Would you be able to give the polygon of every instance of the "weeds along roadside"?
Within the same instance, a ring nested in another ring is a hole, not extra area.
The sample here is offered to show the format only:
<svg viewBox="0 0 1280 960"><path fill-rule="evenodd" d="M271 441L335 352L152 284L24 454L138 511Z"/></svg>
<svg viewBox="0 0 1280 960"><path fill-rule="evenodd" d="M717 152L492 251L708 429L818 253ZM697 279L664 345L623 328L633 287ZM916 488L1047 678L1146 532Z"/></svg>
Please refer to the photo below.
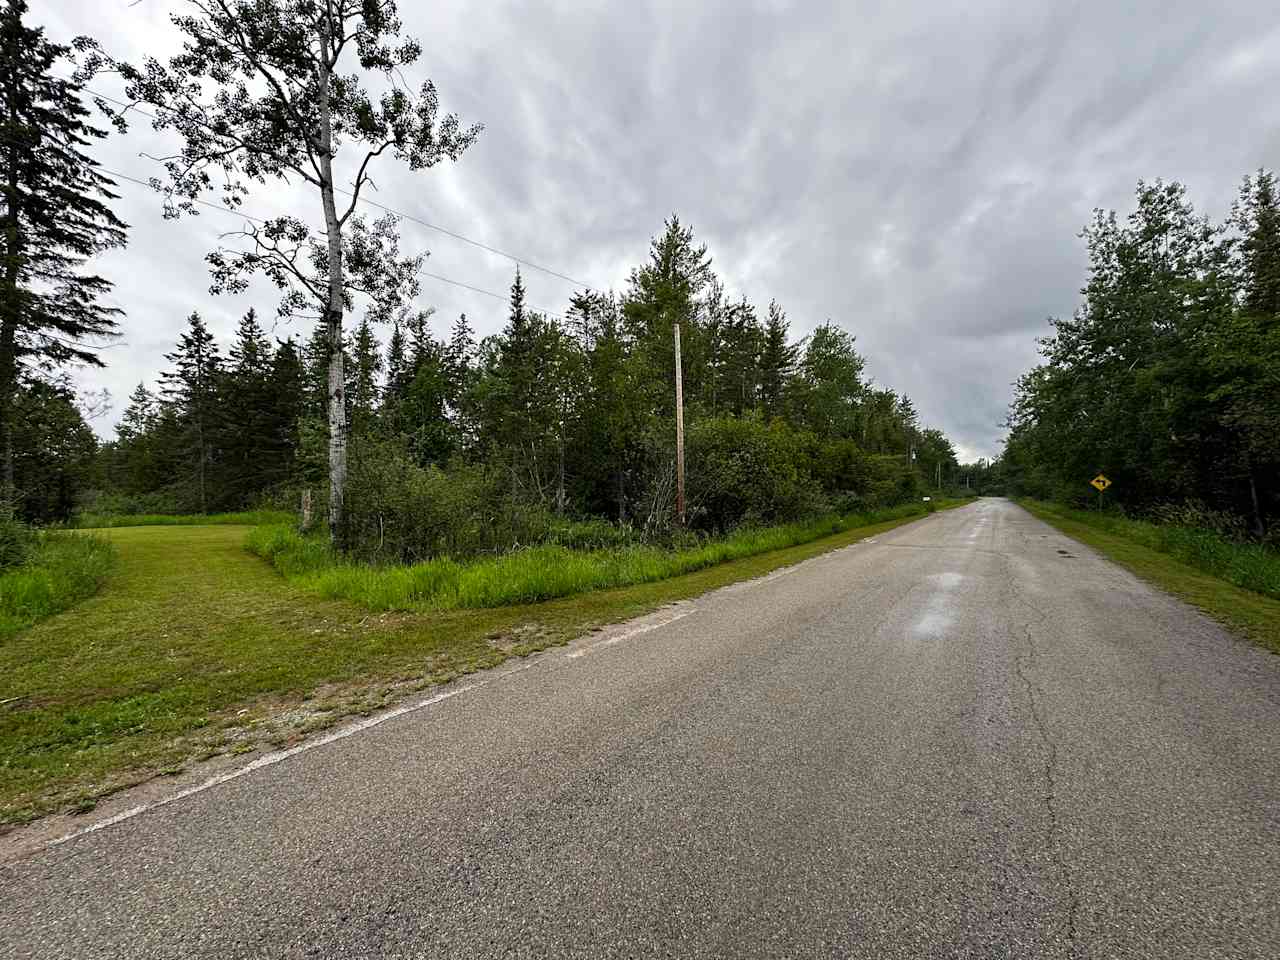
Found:
<svg viewBox="0 0 1280 960"><path fill-rule="evenodd" d="M722 563L810 542L856 528L925 514L962 501L935 503L912 503L862 513L825 517L778 526L745 529L678 550L638 545L584 551L553 543L528 547L500 555L463 562L443 557L412 564L375 565L342 560L320 535L302 535L291 525L273 524L256 527L246 537L247 549L271 563L290 582L326 598L351 600L375 611L473 609L542 601L595 590L653 582L699 571Z"/></svg>
<svg viewBox="0 0 1280 960"><path fill-rule="evenodd" d="M1021 504L1039 515L1047 514L1135 542L1188 566L1238 587L1275 599L1280 599L1280 551L1262 544L1234 539L1214 530L1176 522L1155 522L1130 518L1115 513L1083 510L1043 501L1021 500Z"/></svg>

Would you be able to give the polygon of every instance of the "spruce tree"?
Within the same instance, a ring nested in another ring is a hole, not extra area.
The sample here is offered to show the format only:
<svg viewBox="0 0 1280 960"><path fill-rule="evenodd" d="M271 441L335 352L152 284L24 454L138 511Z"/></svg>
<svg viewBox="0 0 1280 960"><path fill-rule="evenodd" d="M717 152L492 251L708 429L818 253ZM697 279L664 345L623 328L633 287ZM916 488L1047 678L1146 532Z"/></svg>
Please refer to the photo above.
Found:
<svg viewBox="0 0 1280 960"><path fill-rule="evenodd" d="M269 378L263 441L262 488L282 484L291 478L299 442L299 429L304 410L305 384L305 371L303 362L295 342L290 338L279 342L273 356Z"/></svg>
<svg viewBox="0 0 1280 960"><path fill-rule="evenodd" d="M214 461L214 442L219 413L219 389L223 364L214 339L198 313L193 312L188 319L188 329L180 336L176 350L165 357L175 368L161 374L162 394L173 409L179 428L180 456L188 471L188 480L194 486L195 502L201 512L207 512L210 501L210 475Z"/></svg>
<svg viewBox="0 0 1280 960"><path fill-rule="evenodd" d="M115 430L116 437L111 460L111 471L113 481L130 493L150 492L163 484L156 461L155 450L156 440L155 429L159 411L157 398L140 382L129 397L129 401Z"/></svg>
<svg viewBox="0 0 1280 960"><path fill-rule="evenodd" d="M406 341L402 325L398 319L393 324L392 332L388 342L385 361L386 381L383 396L383 409L390 412L403 397L410 375L409 358L406 351Z"/></svg>
<svg viewBox="0 0 1280 960"><path fill-rule="evenodd" d="M351 389L349 393L351 426L354 436L366 435L372 424L379 398L380 380L383 362L378 343L373 333L368 317L364 317L357 329L352 349L353 369Z"/></svg>
<svg viewBox="0 0 1280 960"><path fill-rule="evenodd" d="M768 310L760 359L761 399L764 415L769 418L785 416L785 398L787 386L794 374L799 348L789 343L789 326L785 313L776 301L771 301Z"/></svg>
<svg viewBox="0 0 1280 960"><path fill-rule="evenodd" d="M273 360L271 345L251 308L240 320L233 344L229 351L219 401L215 445L220 449L219 494L221 499L235 505L243 505L264 486L263 474L271 470L268 439L273 421L271 380Z"/></svg>
<svg viewBox="0 0 1280 960"><path fill-rule="evenodd" d="M96 342L115 333L120 310L101 303L111 284L85 269L86 262L101 251L125 244L125 226L109 209L114 184L102 174L84 149L105 133L86 121L89 113L78 95L83 84L54 74L71 49L48 41L41 30L22 23L28 7L24 0L7 0L0 14L0 185L0 458L0 502L12 504L15 492L14 452L15 402L22 367L55 365L70 362L100 366Z"/></svg>

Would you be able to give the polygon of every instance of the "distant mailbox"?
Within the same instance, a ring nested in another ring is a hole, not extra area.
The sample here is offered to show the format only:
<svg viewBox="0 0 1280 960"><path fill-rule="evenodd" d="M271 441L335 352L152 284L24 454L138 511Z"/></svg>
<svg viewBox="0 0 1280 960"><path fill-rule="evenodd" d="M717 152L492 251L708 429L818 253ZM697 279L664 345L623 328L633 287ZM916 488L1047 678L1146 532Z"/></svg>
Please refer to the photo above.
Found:
<svg viewBox="0 0 1280 960"><path fill-rule="evenodd" d="M931 498L932 497L927 496L923 497L923 502L931 502Z"/></svg>

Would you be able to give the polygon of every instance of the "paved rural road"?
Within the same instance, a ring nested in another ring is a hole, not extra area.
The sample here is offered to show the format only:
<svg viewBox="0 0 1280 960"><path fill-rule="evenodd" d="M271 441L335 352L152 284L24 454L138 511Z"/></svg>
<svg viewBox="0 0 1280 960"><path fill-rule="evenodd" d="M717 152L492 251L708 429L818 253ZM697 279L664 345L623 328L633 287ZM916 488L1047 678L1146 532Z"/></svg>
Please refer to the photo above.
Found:
<svg viewBox="0 0 1280 960"><path fill-rule="evenodd" d="M1280 659L1246 645L1004 501L984 499L750 584L735 586L530 661L527 669L485 679L447 699L0 868L0 957L921 957L1274 958L1280 954Z"/></svg>

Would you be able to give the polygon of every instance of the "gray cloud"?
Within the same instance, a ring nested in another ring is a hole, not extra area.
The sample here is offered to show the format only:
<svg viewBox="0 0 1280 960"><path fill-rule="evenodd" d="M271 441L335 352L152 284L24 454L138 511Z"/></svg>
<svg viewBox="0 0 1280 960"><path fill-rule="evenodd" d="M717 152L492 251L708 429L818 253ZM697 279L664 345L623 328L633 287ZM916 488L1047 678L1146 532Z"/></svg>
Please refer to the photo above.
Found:
<svg viewBox="0 0 1280 960"><path fill-rule="evenodd" d="M417 78L433 77L445 107L488 126L480 141L457 165L412 175L388 163L379 174L378 200L604 287L619 288L667 214L677 211L707 244L732 291L785 306L798 336L829 317L855 333L877 380L912 395L925 421L943 428L968 456L996 454L1011 381L1035 361L1034 337L1045 331L1045 318L1074 309L1085 259L1077 234L1094 207L1126 209L1138 177L1182 179L1206 213L1223 215L1244 172L1280 163L1280 35L1268 4L980 2L962 5L746 2L632 3L401 4L406 27L426 45ZM275 298L263 287L235 300L210 298L203 257L229 219L215 213L177 223L161 222L156 198L126 183L120 210L133 227L130 249L105 256L100 269L117 283L113 299L127 311L126 344L106 352L109 368L84 378L110 387L119 407L136 381L153 379L186 314L198 308L224 338L249 304L269 313ZM89 32L120 57L172 50L179 41L166 16L178 3L63 0L42 13L55 39ZM427 270L499 292L510 283L511 262L406 223L405 247L431 250ZM500 302L426 279L422 299L437 306L442 329L462 310L487 334L504 321ZM138 152L163 150L166 142L141 123L101 148L107 166L146 177L152 169ZM531 300L542 309L562 310L573 286L530 271ZM311 209L304 195L269 189L254 197L251 210Z"/></svg>

